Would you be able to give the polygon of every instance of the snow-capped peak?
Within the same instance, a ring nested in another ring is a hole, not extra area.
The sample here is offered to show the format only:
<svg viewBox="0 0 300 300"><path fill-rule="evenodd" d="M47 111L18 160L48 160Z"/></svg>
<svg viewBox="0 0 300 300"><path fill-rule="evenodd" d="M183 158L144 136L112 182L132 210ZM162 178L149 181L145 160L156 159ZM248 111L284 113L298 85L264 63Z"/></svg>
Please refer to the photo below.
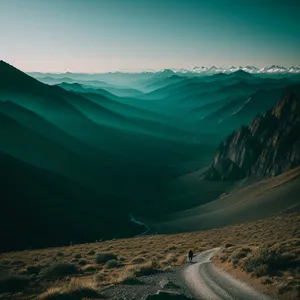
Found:
<svg viewBox="0 0 300 300"><path fill-rule="evenodd" d="M212 74L219 73L231 73L240 70L250 73L255 74L264 73L268 74L285 73L300 73L300 67L295 67L293 66L289 68L287 68L280 66L276 65L268 66L262 68L258 68L254 66L250 66L248 65L246 66L238 66L240 67L232 66L227 68L225 67L221 67L213 66L209 67L201 66L196 66L191 69L185 69L185 72L204 73Z"/></svg>
<svg viewBox="0 0 300 300"><path fill-rule="evenodd" d="M300 73L300 68L299 67L295 67L293 66L289 68L288 71L290 73Z"/></svg>
<svg viewBox="0 0 300 300"><path fill-rule="evenodd" d="M260 70L261 73L285 73L289 71L285 68L277 65L273 65L271 66L265 67Z"/></svg>

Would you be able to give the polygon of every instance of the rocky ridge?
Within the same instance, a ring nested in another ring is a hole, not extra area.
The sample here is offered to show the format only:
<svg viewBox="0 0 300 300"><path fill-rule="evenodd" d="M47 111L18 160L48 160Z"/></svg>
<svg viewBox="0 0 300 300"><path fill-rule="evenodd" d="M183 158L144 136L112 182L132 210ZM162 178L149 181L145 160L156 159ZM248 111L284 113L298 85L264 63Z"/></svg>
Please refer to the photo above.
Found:
<svg viewBox="0 0 300 300"><path fill-rule="evenodd" d="M207 179L216 180L237 180L254 175L262 177L270 177L278 175L290 169L300 165L300 97L292 92L288 92L273 108L262 115L258 115L248 126L243 126L238 130L229 135L220 145L215 156L212 164L205 175Z"/></svg>

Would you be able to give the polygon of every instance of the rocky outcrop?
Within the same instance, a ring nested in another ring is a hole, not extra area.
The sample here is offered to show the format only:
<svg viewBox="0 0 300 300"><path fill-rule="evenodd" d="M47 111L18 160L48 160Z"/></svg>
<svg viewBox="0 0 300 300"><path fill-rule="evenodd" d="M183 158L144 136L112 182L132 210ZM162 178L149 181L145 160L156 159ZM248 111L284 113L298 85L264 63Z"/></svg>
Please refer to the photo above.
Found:
<svg viewBox="0 0 300 300"><path fill-rule="evenodd" d="M268 111L263 115L258 116L247 126L242 126L239 130L232 133L226 140L221 143L214 158L213 162L206 174L206 179L217 180L235 180L254 175L265 177L274 176L292 168L300 165L300 99L294 93L289 92L276 104L274 108Z"/></svg>

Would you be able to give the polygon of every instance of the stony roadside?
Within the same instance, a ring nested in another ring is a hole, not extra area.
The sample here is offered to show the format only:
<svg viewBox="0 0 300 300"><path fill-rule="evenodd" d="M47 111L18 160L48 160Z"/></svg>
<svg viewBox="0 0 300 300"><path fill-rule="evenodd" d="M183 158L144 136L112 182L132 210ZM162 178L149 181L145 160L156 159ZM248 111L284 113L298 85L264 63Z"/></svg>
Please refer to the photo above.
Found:
<svg viewBox="0 0 300 300"><path fill-rule="evenodd" d="M185 265L170 267L164 271L156 273L151 275L139 277L140 283L132 285L124 285L120 284L116 285L112 285L100 292L105 296L111 299L122 300L142 300L149 299L148 297L160 291L164 291L174 295L171 299L176 298L174 298L175 294L180 295L184 300L184 295L188 299L196 299L192 292L187 285L184 279L183 275L183 271L188 264L183 264Z"/></svg>

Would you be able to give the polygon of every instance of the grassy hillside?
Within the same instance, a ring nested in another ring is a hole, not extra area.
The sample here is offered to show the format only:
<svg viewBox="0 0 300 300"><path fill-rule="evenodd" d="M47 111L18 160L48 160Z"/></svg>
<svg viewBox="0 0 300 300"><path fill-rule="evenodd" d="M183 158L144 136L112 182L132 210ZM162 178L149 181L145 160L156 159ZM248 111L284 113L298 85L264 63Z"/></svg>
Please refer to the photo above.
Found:
<svg viewBox="0 0 300 300"><path fill-rule="evenodd" d="M299 260L300 230L300 214L289 214L249 223L243 223L236 225L212 230L172 235L156 235L140 237L129 239L111 240L73 246L16 252L1 254L0 258L2 275L0 280L9 280L8 274L21 276L25 284L20 286L14 285L8 290L2 289L2 296L8 299L27 299L35 295L41 295L45 290L49 289L45 296L54 292L54 288L65 291L70 288L69 282L76 286L88 286L101 293L101 289L113 283L118 285L130 278L136 278L154 269L164 270L170 265L179 265L185 262L185 256L188 250L192 248L195 253L219 246L229 249L237 248L247 245L252 248L262 247L267 243L285 243L288 251L292 251ZM288 284L289 278L283 273L276 279ZM26 285L26 277L29 281ZM275 289L275 293L280 292Z"/></svg>

